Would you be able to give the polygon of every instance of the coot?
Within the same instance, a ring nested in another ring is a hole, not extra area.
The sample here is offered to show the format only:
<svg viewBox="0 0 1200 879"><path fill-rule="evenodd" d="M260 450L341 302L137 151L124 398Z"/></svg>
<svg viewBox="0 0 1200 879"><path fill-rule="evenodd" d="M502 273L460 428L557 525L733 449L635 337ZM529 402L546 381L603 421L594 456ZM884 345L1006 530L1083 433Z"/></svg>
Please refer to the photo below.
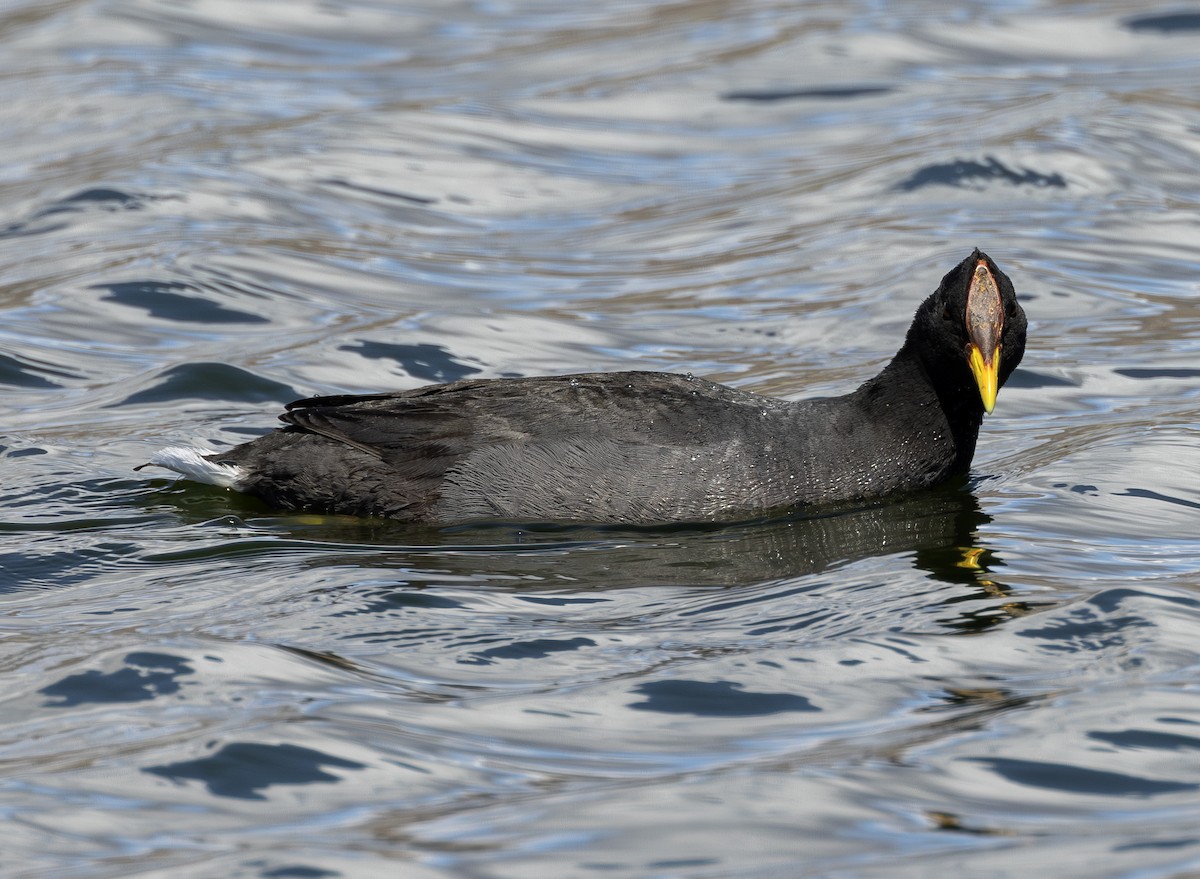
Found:
<svg viewBox="0 0 1200 879"><path fill-rule="evenodd" d="M920 305L901 349L879 374L845 396L791 402L749 393L686 375L633 372L461 381L397 392L315 397L292 402L280 417L288 426L216 455L177 446L159 451L150 461L194 479L252 494L277 508L444 524L476 519L656 523L749 517L820 503L872 498L933 485L969 469L983 415L1023 355L1027 322L1009 278L978 249L944 276L938 289Z"/></svg>

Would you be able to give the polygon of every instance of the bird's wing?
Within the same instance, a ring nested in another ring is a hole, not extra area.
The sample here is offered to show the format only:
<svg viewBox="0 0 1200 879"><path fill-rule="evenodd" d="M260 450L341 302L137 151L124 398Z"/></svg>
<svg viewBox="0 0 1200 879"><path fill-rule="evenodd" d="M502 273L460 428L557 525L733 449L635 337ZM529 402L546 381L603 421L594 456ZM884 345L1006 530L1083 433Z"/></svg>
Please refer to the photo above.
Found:
<svg viewBox="0 0 1200 879"><path fill-rule="evenodd" d="M290 425L363 450L392 465L423 459L440 461L447 466L467 454L489 446L549 445L585 437L588 443L607 442L671 446L695 444L720 432L714 425L714 413L731 405L735 411L741 394L701 380L665 374L632 372L528 379L470 380L387 394L309 398L290 404L281 419Z"/></svg>

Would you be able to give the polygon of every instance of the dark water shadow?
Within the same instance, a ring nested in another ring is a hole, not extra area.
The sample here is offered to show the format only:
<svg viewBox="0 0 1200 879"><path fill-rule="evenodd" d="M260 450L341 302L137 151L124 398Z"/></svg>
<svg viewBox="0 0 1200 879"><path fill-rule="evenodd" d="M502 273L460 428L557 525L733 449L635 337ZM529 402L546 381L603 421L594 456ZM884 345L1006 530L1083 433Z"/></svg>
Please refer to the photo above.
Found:
<svg viewBox="0 0 1200 879"><path fill-rule="evenodd" d="M48 707L71 707L92 703L122 703L146 701L162 696L177 694L181 688L179 678L195 673L187 660L176 655L145 651L128 653L123 659L124 667L109 673L92 670L67 676L39 690L46 697Z"/></svg>
<svg viewBox="0 0 1200 879"><path fill-rule="evenodd" d="M1126 18L1122 23L1129 29L1135 32L1152 32L1162 34L1171 34L1200 31L1200 11L1159 13Z"/></svg>
<svg viewBox="0 0 1200 879"><path fill-rule="evenodd" d="M1135 488L1131 487L1122 492L1116 492L1114 496L1140 498L1164 502L1189 509L1200 509L1200 503L1183 498L1176 497L1147 489Z"/></svg>
<svg viewBox="0 0 1200 879"><path fill-rule="evenodd" d="M290 865L266 869L258 874L263 879L331 879L331 877L339 877L345 875L340 872L304 865ZM245 865L249 867L264 867L263 861L250 861Z"/></svg>
<svg viewBox="0 0 1200 879"><path fill-rule="evenodd" d="M400 366L403 373L421 381L444 383L456 381L481 372L483 366L472 366L459 360L444 346L433 344L399 344L360 339L353 345L341 345L338 350L354 352L367 359L380 360L392 360Z"/></svg>
<svg viewBox="0 0 1200 879"><path fill-rule="evenodd" d="M1125 729L1117 731L1091 731L1086 735L1090 739L1102 742L1120 749L1169 751L1174 752L1200 751L1200 737L1142 729Z"/></svg>
<svg viewBox="0 0 1200 879"><path fill-rule="evenodd" d="M1191 793L1200 789L1200 785L1164 779L1156 779L1059 763L1007 758L970 758L972 762L982 763L1008 782L1022 786L1072 795L1100 796L1121 799L1130 797L1143 798L1175 793Z"/></svg>
<svg viewBox="0 0 1200 879"><path fill-rule="evenodd" d="M99 211L110 212L142 209L150 202L162 200L162 197L121 191L113 188L99 187L83 190L59 200L33 214L29 219L12 223L0 228L0 239L23 237L57 232L71 225L66 216L89 211Z"/></svg>
<svg viewBox="0 0 1200 879"><path fill-rule="evenodd" d="M315 182L335 187L344 188L355 192L378 197L389 200L396 200L414 205L430 205L437 204L439 199L416 195L399 191L365 186L360 183L353 182L344 178L334 177L320 178Z"/></svg>
<svg viewBox="0 0 1200 879"><path fill-rule="evenodd" d="M301 785L339 782L339 777L324 770L328 767L353 770L365 768L363 764L292 744L265 744L250 742L234 742L225 745L211 755L194 760L144 768L142 771L178 782L200 780L212 795L240 799L265 800L263 791L276 785Z"/></svg>
<svg viewBox="0 0 1200 879"><path fill-rule="evenodd" d="M843 100L880 95L894 91L893 87L878 85L863 85L861 86L838 86L784 89L743 90L725 93L720 96L722 100L761 103L772 103L793 100Z"/></svg>
<svg viewBox="0 0 1200 879"><path fill-rule="evenodd" d="M297 391L292 387L231 365L211 362L181 363L163 371L158 382L106 407L113 408L129 405L161 404L190 399L215 400L243 403L258 403L284 401L297 398Z"/></svg>
<svg viewBox="0 0 1200 879"><path fill-rule="evenodd" d="M1018 368L1012 374L1006 383L1006 388L1018 388L1029 390L1048 388L1079 387L1081 382L1072 381L1061 377L1039 372L1028 368ZM1027 297L1020 297L1024 300Z"/></svg>
<svg viewBox="0 0 1200 879"><path fill-rule="evenodd" d="M52 380L49 376L71 380L81 380L83 375L46 362L25 357L18 357L0 353L0 385L9 385L27 389L46 390L57 389L65 386Z"/></svg>
<svg viewBox="0 0 1200 879"><path fill-rule="evenodd" d="M1068 188L1064 177L1056 172L1047 174L1029 169L1014 170L990 155L981 162L970 160L957 160L952 162L928 165L918 170L894 188L902 191L909 192L930 186L941 186L962 187L970 183L988 183L996 180L1015 186L1032 186L1038 188Z"/></svg>
<svg viewBox="0 0 1200 879"><path fill-rule="evenodd" d="M172 281L146 280L127 282L115 282L93 285L92 289L108 290L108 294L102 298L135 309L144 310L150 317L175 323L198 324L262 324L271 322L267 317L229 307L209 297L206 290L195 284Z"/></svg>
<svg viewBox="0 0 1200 879"><path fill-rule="evenodd" d="M1200 369L1190 368L1152 368L1131 367L1127 368L1118 368L1114 370L1114 374L1136 379L1156 379L1169 378L1192 379L1200 377Z"/></svg>
<svg viewBox="0 0 1200 879"><path fill-rule="evenodd" d="M807 713L821 710L806 697L787 692L763 692L748 690L738 683L729 681L703 681L674 679L647 682L633 688L632 693L643 697L642 701L629 703L630 709L670 714L682 714L701 717L758 717L793 712Z"/></svg>

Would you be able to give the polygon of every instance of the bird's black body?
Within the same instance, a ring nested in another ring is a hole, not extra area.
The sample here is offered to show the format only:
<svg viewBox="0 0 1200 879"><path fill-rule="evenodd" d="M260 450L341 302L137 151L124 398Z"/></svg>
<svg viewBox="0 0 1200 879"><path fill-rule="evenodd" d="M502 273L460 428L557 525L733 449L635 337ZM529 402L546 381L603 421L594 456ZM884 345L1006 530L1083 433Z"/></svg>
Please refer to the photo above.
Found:
<svg viewBox="0 0 1200 879"><path fill-rule="evenodd" d="M918 310L901 350L879 374L845 396L790 402L744 392L688 376L642 372L467 381L384 394L308 398L289 405L284 428L206 459L239 468L235 487L278 507L436 523L486 518L642 523L723 519L757 515L805 505L868 498L931 486L969 468L985 406L966 354L981 331L968 331L968 296L987 303L996 341L993 383L1001 386L1021 359L1026 321L1008 279L978 250L951 271Z"/></svg>

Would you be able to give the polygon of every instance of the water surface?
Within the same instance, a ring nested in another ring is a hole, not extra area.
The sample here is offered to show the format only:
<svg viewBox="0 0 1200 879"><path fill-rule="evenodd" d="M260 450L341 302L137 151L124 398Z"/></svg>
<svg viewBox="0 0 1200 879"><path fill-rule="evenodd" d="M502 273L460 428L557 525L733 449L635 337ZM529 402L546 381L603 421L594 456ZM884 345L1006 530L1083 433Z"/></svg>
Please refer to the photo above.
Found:
<svg viewBox="0 0 1200 879"><path fill-rule="evenodd" d="M868 3L221 2L210 0L8 2L0 13L0 651L0 809L6 829L0 872L16 877L821 877L1030 876L1180 877L1200 872L1200 578L1199 293L1200 20L1193 9L1115 2ZM269 428L283 403L302 395L410 387L459 378L624 369L673 369L784 397L843 392L873 374L895 351L916 305L973 246L985 248L1014 279L1031 322L1029 351L982 433L971 479L926 494L797 521L667 529L528 528L511 522L441 530L272 512L251 500L131 469L162 444L232 445Z"/></svg>

